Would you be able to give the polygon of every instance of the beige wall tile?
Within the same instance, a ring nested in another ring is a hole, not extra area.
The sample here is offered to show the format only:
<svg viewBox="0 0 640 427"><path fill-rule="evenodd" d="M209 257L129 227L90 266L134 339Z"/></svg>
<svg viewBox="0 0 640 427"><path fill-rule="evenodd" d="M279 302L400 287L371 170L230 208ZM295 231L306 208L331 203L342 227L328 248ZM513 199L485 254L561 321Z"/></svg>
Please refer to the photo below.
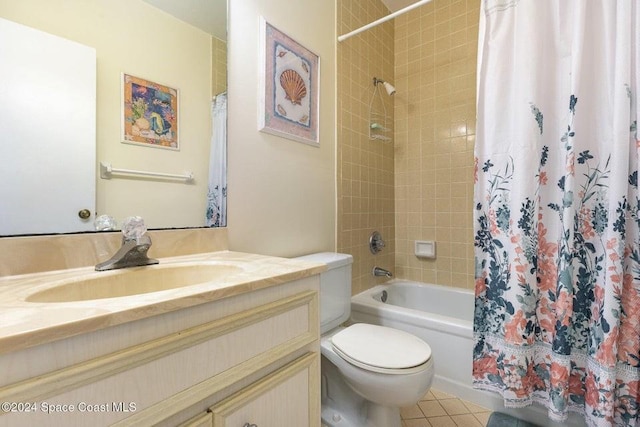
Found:
<svg viewBox="0 0 640 427"><path fill-rule="evenodd" d="M395 105L395 217L397 257L395 267L398 277L466 288L473 287L473 152L475 139L475 71L480 0L435 0L409 13L395 24L396 50L395 75L399 82ZM438 259L434 261L418 261L413 252L413 242L419 239L435 239L438 245ZM422 227L414 227L417 213ZM421 130L417 139L413 131L416 126ZM420 163L412 160L420 152ZM412 172L417 167L417 174Z"/></svg>
<svg viewBox="0 0 640 427"><path fill-rule="evenodd" d="M469 288L473 287L473 233L472 229L473 151L475 140L475 70L480 0L435 0L387 23L338 44L338 154L338 251L354 254L353 293L362 291L384 280L371 276L373 265L395 270L396 277ZM394 98L383 97L393 125L393 145L368 139L369 105L373 91L373 76L391 81L399 91ZM380 0L338 0L337 11L339 33L346 33L389 13ZM438 244L438 260L423 260L415 258L413 244L418 239L436 240ZM388 245L381 254L373 255L368 250L369 234L375 230L381 231Z"/></svg>
<svg viewBox="0 0 640 427"><path fill-rule="evenodd" d="M394 62L402 63L406 68L410 62L409 47L419 43L421 32L407 29L416 27L414 20L398 19L397 24L406 28L401 38L394 37L395 31L392 21L337 44L338 84L338 136L337 147L338 169L341 173L338 178L338 251L354 255L352 293L358 293L386 279L372 277L372 270L375 265L391 270L395 267L395 221L394 144L369 139L369 107L374 90L373 77L387 80L399 88L394 76ZM340 33L346 33L390 13L380 0L339 0L337 4L337 26ZM407 121L395 122L394 98L388 97L384 91L382 98L388 115L390 128L397 128L406 141L410 129ZM368 246L369 236L374 231L381 232L387 245L381 254L371 255ZM393 130L389 135L395 137Z"/></svg>

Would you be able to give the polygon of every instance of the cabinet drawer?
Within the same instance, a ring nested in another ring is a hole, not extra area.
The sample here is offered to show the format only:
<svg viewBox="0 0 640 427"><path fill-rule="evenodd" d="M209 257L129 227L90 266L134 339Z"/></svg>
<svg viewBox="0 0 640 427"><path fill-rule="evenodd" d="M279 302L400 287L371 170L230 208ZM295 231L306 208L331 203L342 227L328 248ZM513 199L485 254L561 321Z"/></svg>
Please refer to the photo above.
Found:
<svg viewBox="0 0 640 427"><path fill-rule="evenodd" d="M319 401L317 378L319 353L308 353L250 386L233 395L210 409L213 415L213 427L224 427L252 425L259 427L280 427L284 426L309 427L319 427L318 411Z"/></svg>

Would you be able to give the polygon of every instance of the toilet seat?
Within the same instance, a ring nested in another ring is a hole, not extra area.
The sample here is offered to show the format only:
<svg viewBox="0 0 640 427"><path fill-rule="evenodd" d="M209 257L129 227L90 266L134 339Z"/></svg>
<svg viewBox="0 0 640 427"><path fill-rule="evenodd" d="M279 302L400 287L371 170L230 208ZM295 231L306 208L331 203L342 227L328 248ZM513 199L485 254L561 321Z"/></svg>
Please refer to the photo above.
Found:
<svg viewBox="0 0 640 427"><path fill-rule="evenodd" d="M335 352L346 361L356 366L369 371L388 374L408 374L418 372L424 369L425 363L431 359L431 349L427 343L412 334L399 330L382 326L360 323L349 326L331 337L332 346Z"/></svg>

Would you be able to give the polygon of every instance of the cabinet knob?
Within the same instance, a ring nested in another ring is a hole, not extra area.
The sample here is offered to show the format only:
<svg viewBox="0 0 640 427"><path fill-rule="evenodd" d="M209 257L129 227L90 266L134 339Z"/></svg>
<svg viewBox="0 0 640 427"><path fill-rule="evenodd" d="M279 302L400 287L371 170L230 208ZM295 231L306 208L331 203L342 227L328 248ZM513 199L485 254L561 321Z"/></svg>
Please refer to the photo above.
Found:
<svg viewBox="0 0 640 427"><path fill-rule="evenodd" d="M87 219L91 216L91 212L87 209L83 209L78 212L78 216L82 219Z"/></svg>
<svg viewBox="0 0 640 427"><path fill-rule="evenodd" d="M246 423L245 423L243 427L259 427L256 424Z"/></svg>

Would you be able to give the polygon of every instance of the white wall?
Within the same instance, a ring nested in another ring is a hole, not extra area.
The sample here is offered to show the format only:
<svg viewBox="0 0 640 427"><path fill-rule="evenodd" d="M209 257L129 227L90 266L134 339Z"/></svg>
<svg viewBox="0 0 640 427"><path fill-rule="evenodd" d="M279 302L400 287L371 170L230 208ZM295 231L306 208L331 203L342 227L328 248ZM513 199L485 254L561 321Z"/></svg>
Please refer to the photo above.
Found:
<svg viewBox="0 0 640 427"><path fill-rule="evenodd" d="M228 145L228 218L230 249L235 250L281 256L293 256L319 251L335 250L336 218L336 168L335 163L336 135L335 24L335 2L312 0L231 0L229 4L228 70L229 102ZM319 148L257 131L260 16L320 57L320 144Z"/></svg>

